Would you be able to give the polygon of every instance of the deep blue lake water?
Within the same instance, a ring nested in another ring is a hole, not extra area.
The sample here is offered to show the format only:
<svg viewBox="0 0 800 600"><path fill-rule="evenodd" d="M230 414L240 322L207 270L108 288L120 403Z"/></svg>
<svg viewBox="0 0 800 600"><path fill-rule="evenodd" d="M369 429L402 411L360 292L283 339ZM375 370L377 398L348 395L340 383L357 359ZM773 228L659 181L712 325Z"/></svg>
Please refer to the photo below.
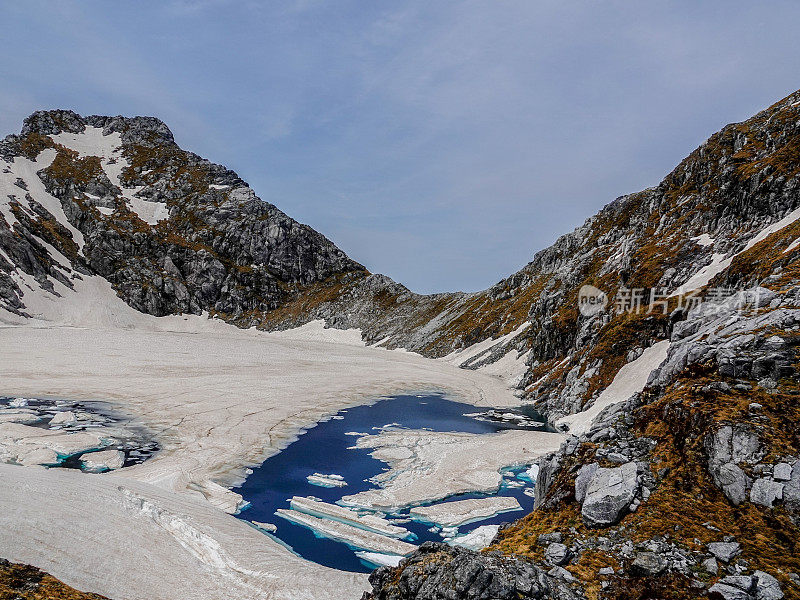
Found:
<svg viewBox="0 0 800 600"><path fill-rule="evenodd" d="M240 513L239 518L273 524L278 528L273 536L304 558L323 565L347 571L368 572L376 567L356 557L353 549L341 542L318 536L308 528L290 522L273 514L277 508L289 508L289 500L294 496L312 496L333 504L345 496L376 487L368 479L388 469L386 464L371 457L368 449L350 449L358 439L347 432L378 433L376 429L388 424L411 429L424 429L443 432L494 433L508 427L463 416L480 410L472 405L450 401L441 395L405 395L382 400L370 406L359 406L341 411L336 418L317 424L284 450L267 460L250 475L238 491L251 505ZM482 525L503 523L520 517L533 509L533 499L523 493L524 487L508 487L504 485L496 495L516 497L524 510L505 513L477 522L461 526L458 533L466 533ZM430 525L413 521L401 524L416 535L415 545L426 541L442 541L441 534L429 530ZM341 475L348 484L345 488L326 488L310 484L305 477L317 473ZM480 494L463 494L447 498L453 500L482 497ZM408 510L398 512L397 517L402 518Z"/></svg>

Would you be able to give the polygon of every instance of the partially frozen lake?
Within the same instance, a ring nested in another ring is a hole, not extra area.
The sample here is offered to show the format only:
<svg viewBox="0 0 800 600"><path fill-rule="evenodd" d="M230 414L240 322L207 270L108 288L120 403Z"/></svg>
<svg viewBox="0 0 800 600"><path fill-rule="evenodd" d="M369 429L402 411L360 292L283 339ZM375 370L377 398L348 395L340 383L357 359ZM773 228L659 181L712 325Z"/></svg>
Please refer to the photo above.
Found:
<svg viewBox="0 0 800 600"><path fill-rule="evenodd" d="M102 472L142 464L160 449L149 430L135 420L112 409L109 404L102 402L0 396L0 462L78 469L91 472Z"/></svg>
<svg viewBox="0 0 800 600"><path fill-rule="evenodd" d="M280 508L285 515L293 497L311 498L330 504L336 504L344 497L378 487L370 479L386 471L387 464L372 457L368 448L353 448L360 435L373 435L387 429L428 430L434 432L462 432L476 434L493 434L509 428L509 424L475 417L480 410L471 405L447 400L443 395L405 396L384 399L372 405L349 408L308 430L289 446L254 470L238 491L250 505L238 515L241 519L259 523L266 535L272 535L302 557L323 565L347 571L368 572L376 568L367 547L334 540L330 531L324 536L319 530L320 520L299 515L299 523L275 514ZM402 537L403 541L417 545L425 541L441 541L466 534L481 526L498 524L520 517L533 509L532 483L525 473L527 467L521 466L505 473L501 487L493 496L515 498L520 507L514 512L495 514L475 521L444 529L431 523L410 519L408 506L384 518L408 531L409 535ZM486 498L486 494L470 493L448 497L446 501ZM339 519L333 518L334 530Z"/></svg>

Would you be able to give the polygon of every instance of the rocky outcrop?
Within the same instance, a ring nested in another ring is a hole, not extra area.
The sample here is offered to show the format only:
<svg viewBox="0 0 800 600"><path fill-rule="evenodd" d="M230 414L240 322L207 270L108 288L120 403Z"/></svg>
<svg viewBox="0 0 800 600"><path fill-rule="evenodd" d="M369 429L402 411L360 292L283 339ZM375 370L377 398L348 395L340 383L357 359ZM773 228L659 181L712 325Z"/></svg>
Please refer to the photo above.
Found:
<svg viewBox="0 0 800 600"><path fill-rule="evenodd" d="M12 600L109 600L104 597L96 594L82 593L68 586L46 573L28 565L15 564L0 558L0 598Z"/></svg>
<svg viewBox="0 0 800 600"><path fill-rule="evenodd" d="M159 316L178 313L216 312L232 319L254 311L269 311L280 305L296 288L348 273L365 276L367 272L318 232L293 220L269 203L263 201L233 172L179 148L165 124L155 118L83 117L69 111L37 112L26 120L20 136L10 136L1 143L6 175L13 175L16 163L42 156L44 150L56 154L53 160L35 173L45 190L38 192L41 201L23 192L8 202L15 221L0 220L0 249L12 260L0 263L0 307L20 313L26 310L22 292L9 273L17 268L47 286L49 276L69 286L74 274L100 275L109 281L123 300L139 311ZM57 199L66 219L45 209L45 196ZM81 155L70 148L71 140L59 136L66 133L90 139L80 141ZM70 261L67 265L41 243L47 243ZM159 220L147 211L161 212ZM95 141L96 148L84 148Z"/></svg>
<svg viewBox="0 0 800 600"><path fill-rule="evenodd" d="M373 587L372 593L365 593L362 600L448 600L459 598L474 600L571 599L576 597L568 585L547 574L527 561L498 555L486 555L437 543L428 542L421 545L417 551L402 561L398 567L382 567L370 575L370 582Z"/></svg>
<svg viewBox="0 0 800 600"><path fill-rule="evenodd" d="M636 497L638 489L637 472L637 465L632 462L628 462L618 467L597 469L589 481L582 502L581 514L585 523L592 527L608 526L617 523L629 508Z"/></svg>
<svg viewBox="0 0 800 600"><path fill-rule="evenodd" d="M794 293L775 294L766 305L748 301L762 294L758 288L744 291L717 307L697 307L674 327L666 361L651 374L648 386L639 394L602 412L585 433L567 439L556 454L541 459L539 467L546 475L537 486L537 508L528 518L502 529L493 547L507 553L521 553L543 567L551 565L552 543L541 543L556 534L569 559L562 565L582 583L583 589L604 598L634 597L645 588L656 597L690 598L702 594L723 598L797 597L800 593L799 562L800 514L797 510L795 481L800 439L797 379L792 367L798 362L797 310ZM767 376L755 366L769 364ZM582 516L582 526L575 526L575 514ZM534 546L526 540L541 540Z"/></svg>

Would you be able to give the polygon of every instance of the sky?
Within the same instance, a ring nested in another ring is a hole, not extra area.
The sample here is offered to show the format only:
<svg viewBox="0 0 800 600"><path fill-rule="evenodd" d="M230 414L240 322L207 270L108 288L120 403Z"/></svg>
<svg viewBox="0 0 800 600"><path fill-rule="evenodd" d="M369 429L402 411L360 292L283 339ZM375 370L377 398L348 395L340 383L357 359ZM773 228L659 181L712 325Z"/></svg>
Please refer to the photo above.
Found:
<svg viewBox="0 0 800 600"><path fill-rule="evenodd" d="M618 196L655 185L685 156L725 124L743 120L800 87L800 3L793 1L608 1L483 0L479 1L287 0L257 2L248 0L64 0L0 0L4 55L0 63L0 135L19 132L23 118L37 109L68 108L83 114L153 115L166 122L182 147L235 170L262 198L329 237L357 261L422 293L484 289L525 265L534 255Z"/></svg>

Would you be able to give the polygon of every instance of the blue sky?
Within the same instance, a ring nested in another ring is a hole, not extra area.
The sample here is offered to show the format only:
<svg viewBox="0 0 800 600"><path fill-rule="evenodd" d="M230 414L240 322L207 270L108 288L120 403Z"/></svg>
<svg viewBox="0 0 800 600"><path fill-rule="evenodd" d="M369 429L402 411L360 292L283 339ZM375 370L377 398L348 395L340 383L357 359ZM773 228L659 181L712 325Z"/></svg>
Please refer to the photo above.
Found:
<svg viewBox="0 0 800 600"><path fill-rule="evenodd" d="M526 264L533 255L617 196L654 185L697 145L725 124L745 118L800 87L800 3L719 1L476 1L284 0L266 3L242 0L81 1L0 0L4 48L0 68L0 133L18 132L23 118L35 109L64 107L86 114L155 115L171 126L179 145L236 170L263 198L330 237L356 260L421 292L483 289Z"/></svg>

